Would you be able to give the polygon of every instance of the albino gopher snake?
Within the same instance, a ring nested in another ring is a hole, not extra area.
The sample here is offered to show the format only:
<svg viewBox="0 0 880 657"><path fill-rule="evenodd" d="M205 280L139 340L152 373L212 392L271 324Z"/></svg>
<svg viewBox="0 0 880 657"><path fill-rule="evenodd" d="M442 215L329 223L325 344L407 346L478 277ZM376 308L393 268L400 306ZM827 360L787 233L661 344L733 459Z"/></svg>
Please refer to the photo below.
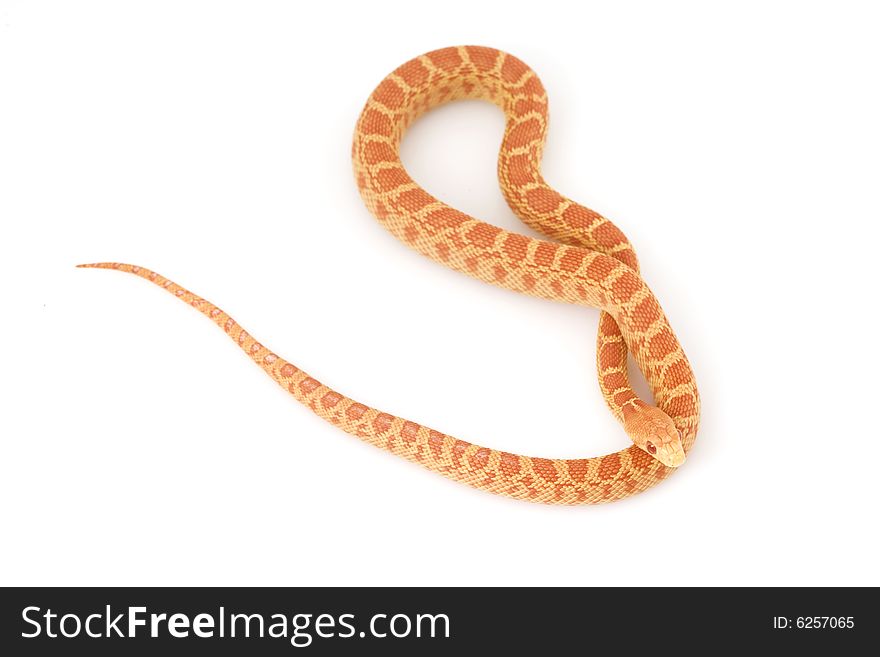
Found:
<svg viewBox="0 0 880 657"><path fill-rule="evenodd" d="M609 220L551 190L540 175L540 162L547 124L547 93L535 73L515 57L491 48L466 46L433 51L405 63L384 79L370 96L357 123L351 152L358 186L368 209L397 237L421 253L456 270L503 287L544 298L601 308L597 359L601 391L609 407L635 444L627 449L601 457L569 460L527 457L475 445L366 406L330 389L259 343L221 309L150 270L128 264L104 263L80 266L116 269L133 273L162 286L212 319L273 379L320 416L364 440L456 480L493 493L545 503L566 504L598 503L620 499L644 490L665 478L681 463L695 440L699 417L699 400L692 370L658 302L639 275L638 261L628 239ZM487 99L505 111L506 127L499 157L498 176L507 203L525 223L556 241L544 241L512 233L470 217L432 197L409 177L399 159L399 143L406 128L421 114L442 103L463 98ZM640 400L630 386L626 370L629 348L654 393L655 407Z"/></svg>

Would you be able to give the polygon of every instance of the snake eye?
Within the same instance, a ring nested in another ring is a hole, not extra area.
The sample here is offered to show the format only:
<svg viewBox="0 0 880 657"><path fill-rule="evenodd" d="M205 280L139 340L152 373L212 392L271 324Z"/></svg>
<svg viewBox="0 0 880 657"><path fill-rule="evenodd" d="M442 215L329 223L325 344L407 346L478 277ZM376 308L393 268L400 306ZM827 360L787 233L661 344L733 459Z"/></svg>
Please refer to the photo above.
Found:
<svg viewBox="0 0 880 657"><path fill-rule="evenodd" d="M648 453L652 455L656 454L657 450L655 446L651 441L647 441L646 444L646 449Z"/></svg>

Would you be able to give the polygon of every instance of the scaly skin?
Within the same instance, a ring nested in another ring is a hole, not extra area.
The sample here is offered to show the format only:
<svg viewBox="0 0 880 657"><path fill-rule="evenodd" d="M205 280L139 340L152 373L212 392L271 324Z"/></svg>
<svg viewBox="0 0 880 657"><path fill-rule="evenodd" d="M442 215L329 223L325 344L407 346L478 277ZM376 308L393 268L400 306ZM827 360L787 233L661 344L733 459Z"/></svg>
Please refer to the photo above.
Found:
<svg viewBox="0 0 880 657"><path fill-rule="evenodd" d="M489 48L468 46L434 51L405 63L382 81L367 102L355 129L352 154L357 183L367 207L396 237L434 260L487 282L530 295L602 309L599 328L597 362L602 396L635 444L629 448L602 457L564 460L522 456L475 445L364 405L334 391L266 348L219 308L150 270L128 264L102 263L81 266L115 269L135 274L163 287L213 320L281 386L323 418L363 440L475 488L519 499L556 504L591 504L617 500L642 491L665 479L684 459L695 439L699 420L699 397L691 368L659 304L639 274L637 259L629 241L609 220L551 190L540 175L540 162L547 124L547 94L534 72L513 56ZM525 223L556 241L534 239L481 222L435 199L410 179L399 159L399 144L406 127L430 108L460 98L483 98L497 104L506 114L506 128L499 158L499 183L510 206ZM638 399L626 376L627 351L631 351L651 389L656 407Z"/></svg>

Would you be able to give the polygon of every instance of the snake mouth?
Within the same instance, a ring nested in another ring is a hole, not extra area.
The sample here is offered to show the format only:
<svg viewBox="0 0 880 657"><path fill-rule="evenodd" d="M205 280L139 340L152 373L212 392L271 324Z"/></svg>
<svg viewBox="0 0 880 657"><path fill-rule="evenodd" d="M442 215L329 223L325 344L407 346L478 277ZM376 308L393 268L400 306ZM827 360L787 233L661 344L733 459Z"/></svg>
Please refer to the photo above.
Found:
<svg viewBox="0 0 880 657"><path fill-rule="evenodd" d="M682 465L686 460L685 454L681 451L674 455L669 461L666 465L676 468Z"/></svg>
<svg viewBox="0 0 880 657"><path fill-rule="evenodd" d="M686 455L682 447L680 442L677 441L672 443L668 443L663 446L654 457L668 467L676 468L682 465L686 459Z"/></svg>

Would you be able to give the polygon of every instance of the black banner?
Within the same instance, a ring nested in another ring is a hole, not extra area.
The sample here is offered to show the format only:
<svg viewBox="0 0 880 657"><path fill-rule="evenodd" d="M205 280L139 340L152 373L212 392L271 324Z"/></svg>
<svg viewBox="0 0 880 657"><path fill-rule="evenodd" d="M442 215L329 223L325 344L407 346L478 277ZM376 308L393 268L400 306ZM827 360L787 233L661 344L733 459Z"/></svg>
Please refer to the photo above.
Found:
<svg viewBox="0 0 880 657"><path fill-rule="evenodd" d="M92 655L160 654L353 654L367 650L384 654L446 654L459 650L491 650L493 654L544 654L562 648L587 654L612 649L615 654L631 654L635 648L665 645L677 652L710 652L717 649L834 650L836 654L876 640L879 608L875 589L698 589L588 589L510 588L506 589L412 588L8 588L2 590L2 655L64 654L73 649Z"/></svg>

